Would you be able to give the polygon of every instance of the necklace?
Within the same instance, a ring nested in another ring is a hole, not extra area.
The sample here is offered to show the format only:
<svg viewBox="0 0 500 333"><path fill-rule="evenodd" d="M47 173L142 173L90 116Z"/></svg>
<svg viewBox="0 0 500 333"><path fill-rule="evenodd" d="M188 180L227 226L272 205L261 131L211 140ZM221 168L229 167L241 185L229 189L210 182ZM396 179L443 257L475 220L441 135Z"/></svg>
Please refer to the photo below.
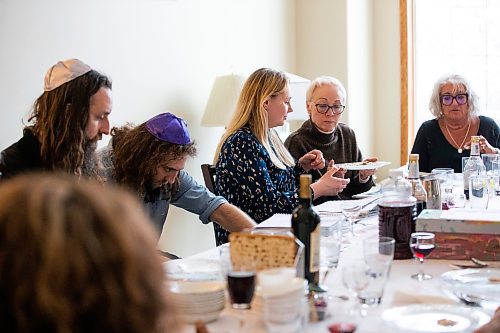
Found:
<svg viewBox="0 0 500 333"><path fill-rule="evenodd" d="M466 140L469 133L470 128L471 124L471 122L469 119L467 131L461 145L458 145L451 134L448 126L446 120L445 121L445 125L448 133L452 141L458 149L457 150L460 155L463 151L463 149L462 148Z"/></svg>

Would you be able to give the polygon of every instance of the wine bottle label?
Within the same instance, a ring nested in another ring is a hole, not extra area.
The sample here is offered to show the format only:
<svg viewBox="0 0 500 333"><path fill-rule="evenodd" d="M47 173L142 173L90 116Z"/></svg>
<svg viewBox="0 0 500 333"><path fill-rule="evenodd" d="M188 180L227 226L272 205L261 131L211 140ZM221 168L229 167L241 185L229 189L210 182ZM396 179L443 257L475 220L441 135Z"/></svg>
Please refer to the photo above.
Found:
<svg viewBox="0 0 500 333"><path fill-rule="evenodd" d="M310 273L314 273L319 271L320 263L320 224L318 223L316 227L310 234L310 260L309 264L310 268L309 269Z"/></svg>

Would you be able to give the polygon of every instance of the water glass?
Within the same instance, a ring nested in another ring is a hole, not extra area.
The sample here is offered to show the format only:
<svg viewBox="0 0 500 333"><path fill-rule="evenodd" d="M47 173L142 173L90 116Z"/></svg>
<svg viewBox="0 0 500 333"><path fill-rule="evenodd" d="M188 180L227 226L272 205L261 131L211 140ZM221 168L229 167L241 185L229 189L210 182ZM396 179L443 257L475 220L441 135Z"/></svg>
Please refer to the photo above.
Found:
<svg viewBox="0 0 500 333"><path fill-rule="evenodd" d="M320 249L320 268L323 272L323 283L328 273L332 268L336 268L339 261L342 239L341 224L340 220L336 222L324 225L322 220L321 230Z"/></svg>
<svg viewBox="0 0 500 333"><path fill-rule="evenodd" d="M453 174L454 174L454 169L452 168L435 168L433 169L432 169L431 173L434 174L437 179L439 179L441 184L446 183L451 183Z"/></svg>
<svg viewBox="0 0 500 333"><path fill-rule="evenodd" d="M363 305L370 306L380 304L393 261L395 246L395 239L391 237L381 237L363 240L363 251L365 263L368 268L369 285L364 290L360 292L359 297Z"/></svg>
<svg viewBox="0 0 500 333"><path fill-rule="evenodd" d="M490 177L485 175L471 175L469 181L469 193L470 207L473 209L486 209L488 206L489 197Z"/></svg>
<svg viewBox="0 0 500 333"><path fill-rule="evenodd" d="M368 287L370 282L369 273L369 269L367 265L362 261L356 261L343 267L342 272L342 280L344 285L357 299L356 307L355 311L362 316L366 316L366 308L360 304L365 304L362 292Z"/></svg>
<svg viewBox="0 0 500 333"><path fill-rule="evenodd" d="M486 171L487 175L498 175L500 170L499 171L500 155L496 154L483 154L481 155Z"/></svg>
<svg viewBox="0 0 500 333"><path fill-rule="evenodd" d="M462 173L463 175L463 171L470 157L462 157Z"/></svg>
<svg viewBox="0 0 500 333"><path fill-rule="evenodd" d="M500 196L500 175L496 174L493 174L489 176L490 182L490 186L489 191L490 197Z"/></svg>
<svg viewBox="0 0 500 333"><path fill-rule="evenodd" d="M395 239L391 237L381 236L376 238L368 238L363 241L363 252L365 263L368 265L382 265L390 267L392 264L394 258L395 244Z"/></svg>

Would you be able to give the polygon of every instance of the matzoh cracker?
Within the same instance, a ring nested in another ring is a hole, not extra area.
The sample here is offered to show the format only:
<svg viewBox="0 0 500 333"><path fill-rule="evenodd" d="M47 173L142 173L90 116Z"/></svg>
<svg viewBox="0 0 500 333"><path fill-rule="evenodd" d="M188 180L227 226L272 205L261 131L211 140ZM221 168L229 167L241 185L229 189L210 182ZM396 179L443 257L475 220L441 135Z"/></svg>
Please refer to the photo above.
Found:
<svg viewBox="0 0 500 333"><path fill-rule="evenodd" d="M295 258L297 251L297 246L294 236L282 235L254 234L242 232L234 232L229 235L231 259L233 265L238 266L251 262L255 264L257 270L281 267L295 267Z"/></svg>

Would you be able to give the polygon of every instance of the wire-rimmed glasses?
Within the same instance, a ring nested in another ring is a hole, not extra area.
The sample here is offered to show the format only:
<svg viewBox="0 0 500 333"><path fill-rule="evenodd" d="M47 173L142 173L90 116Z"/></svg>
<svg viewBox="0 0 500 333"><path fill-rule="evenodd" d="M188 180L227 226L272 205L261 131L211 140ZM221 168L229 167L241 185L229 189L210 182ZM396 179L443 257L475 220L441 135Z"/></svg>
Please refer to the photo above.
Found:
<svg viewBox="0 0 500 333"><path fill-rule="evenodd" d="M462 93L454 96L450 94L446 94L440 95L440 100L442 104L446 106L450 106L453 102L455 99L458 105L463 105L467 103L468 99L468 94L466 93Z"/></svg>
<svg viewBox="0 0 500 333"><path fill-rule="evenodd" d="M325 103L317 103L319 104L315 104L317 112L321 114L325 114L331 109L333 114L340 114L344 111L345 107L345 105L337 104L329 105Z"/></svg>

